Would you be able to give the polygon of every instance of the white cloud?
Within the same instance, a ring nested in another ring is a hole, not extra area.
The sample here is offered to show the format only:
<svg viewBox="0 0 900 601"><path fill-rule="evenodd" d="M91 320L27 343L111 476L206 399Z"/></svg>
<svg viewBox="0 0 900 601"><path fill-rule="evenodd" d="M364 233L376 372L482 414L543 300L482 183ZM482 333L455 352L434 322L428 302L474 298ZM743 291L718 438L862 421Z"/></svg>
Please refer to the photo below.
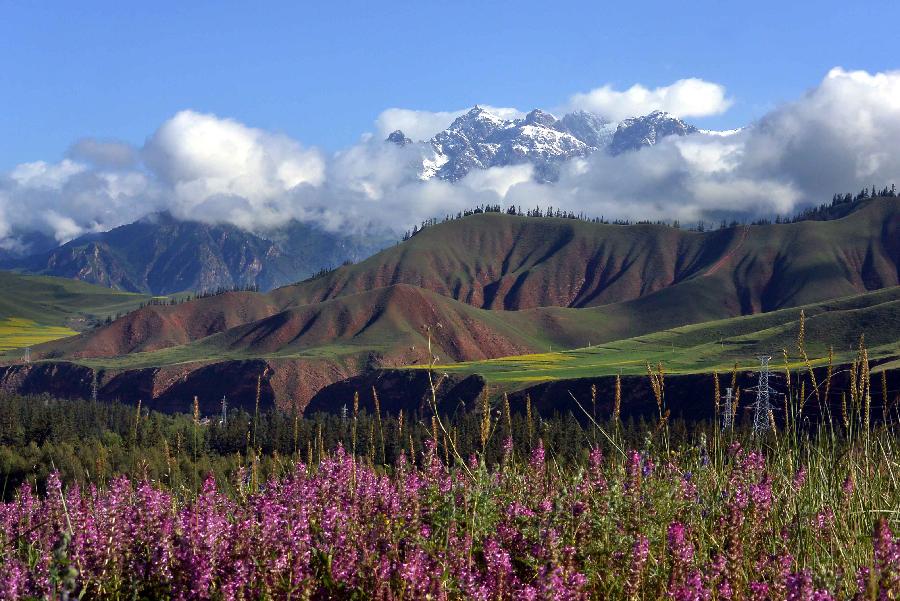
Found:
<svg viewBox="0 0 900 601"><path fill-rule="evenodd" d="M505 198L513 186L533 181L534 168L530 163L503 167L497 167L481 170L475 170L469 173L461 182L463 186L478 192L490 191L496 194L499 199Z"/></svg>
<svg viewBox="0 0 900 601"><path fill-rule="evenodd" d="M60 189L65 182L73 176L86 170L87 165L66 159L58 163L54 164L41 161L20 164L14 168L10 174L10 178L20 186L24 188L43 189Z"/></svg>
<svg viewBox="0 0 900 601"><path fill-rule="evenodd" d="M445 128L456 118L465 112L464 111L442 112L435 112L398 108L389 108L379 114L376 120L376 124L380 138L383 139L393 131L400 130L408 137L415 141L428 140L439 131Z"/></svg>
<svg viewBox="0 0 900 601"><path fill-rule="evenodd" d="M188 213L217 196L230 196L242 198L253 208L261 208L268 200L275 199L301 184L320 185L324 178L325 162L317 151L304 149L296 142L288 137L245 126L237 121L191 111L182 111L163 124L145 145L143 152L146 163L162 181L172 186L182 209Z"/></svg>
<svg viewBox="0 0 900 601"><path fill-rule="evenodd" d="M399 108L389 108L380 113L376 119L378 134L382 140L389 134L397 130L402 131L406 136L414 141L423 141L428 140L441 130L445 129L458 117L468 112L470 108L453 111L440 111L436 112ZM522 118L525 113L515 108L480 105L484 108L495 115L504 119Z"/></svg>
<svg viewBox="0 0 900 601"><path fill-rule="evenodd" d="M900 154L894 151L900 135L900 71L871 74L861 71L847 71L835 67L822 82L799 99L775 109L763 118L745 144L744 170L752 177L776 177L791 181L810 198L828 198L835 191L857 190L868 184L882 185L897 181L900 176Z"/></svg>
<svg viewBox="0 0 900 601"><path fill-rule="evenodd" d="M624 91L615 90L610 84L586 92L573 95L569 101L570 108L589 111L614 121L646 114L656 110L664 111L680 117L700 117L724 113L731 105L733 101L727 98L724 86L696 78L680 79L671 85L649 89L637 83Z"/></svg>
<svg viewBox="0 0 900 601"><path fill-rule="evenodd" d="M346 190L347 192L361 194L365 199L375 201L382 199L387 192L403 184L415 180L416 168L423 159L425 149L418 145L408 145L403 147L393 144L386 144L380 139L370 138L350 148L335 154L328 166L327 179L330 186Z"/></svg>
<svg viewBox="0 0 900 601"><path fill-rule="evenodd" d="M743 145L741 139L727 139L723 136L716 136L711 140L703 136L688 136L677 141L677 146L682 157L691 168L702 173L720 173L732 171L738 166L743 155Z"/></svg>
<svg viewBox="0 0 900 601"><path fill-rule="evenodd" d="M874 73L834 69L815 87L796 100L773 109L758 122L729 136L703 135L666 138L653 147L616 156L599 153L564 164L556 184L535 184L530 164L474 171L457 183L417 180L417 170L428 147L416 144L403 147L382 143L383 135L363 137L360 143L328 157L289 138L212 115L183 110L167 121L137 150L116 142L79 141L60 162L27 162L0 176L0 247L14 248L16 232L37 228L63 241L86 232L105 230L163 209L183 218L230 223L259 232L293 219L314 222L333 230L383 225L401 230L425 219L485 203L553 207L613 218L698 220L741 214L748 217L792 212L802 203L823 202L835 192L854 191L873 184L880 186L900 180L900 153L893 152L900 135L900 72ZM727 101L723 90L701 103L678 81L666 89L606 93L608 110L646 112L646 106L637 111L635 102L667 102L671 112L719 110ZM382 114L377 125L387 131L399 127L411 137L429 137L460 112L431 113L393 109ZM490 109L508 117L520 114L512 109Z"/></svg>
<svg viewBox="0 0 900 601"><path fill-rule="evenodd" d="M8 207L11 203L8 195L0 188L0 249L11 250L18 250L20 246L17 241L10 238L12 231L12 226L6 213Z"/></svg>
<svg viewBox="0 0 900 601"><path fill-rule="evenodd" d="M20 165L5 177L0 174L0 218L5 214L6 236L14 230L40 230L53 236L61 243L86 232L104 230L133 221L149 213L165 208L165 195L161 193L159 184L140 171L127 172L94 170L67 158L57 163L32 163Z"/></svg>
<svg viewBox="0 0 900 601"><path fill-rule="evenodd" d="M77 223L73 218L60 214L54 210L48 210L45 215L45 222L51 227L58 242L63 243L85 233L85 228Z"/></svg>

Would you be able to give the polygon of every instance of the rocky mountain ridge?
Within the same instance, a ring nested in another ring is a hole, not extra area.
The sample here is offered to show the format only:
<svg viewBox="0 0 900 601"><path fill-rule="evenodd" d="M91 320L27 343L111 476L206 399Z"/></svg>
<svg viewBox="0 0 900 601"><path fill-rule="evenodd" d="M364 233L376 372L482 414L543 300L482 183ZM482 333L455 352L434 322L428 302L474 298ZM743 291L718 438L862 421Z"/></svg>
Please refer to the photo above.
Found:
<svg viewBox="0 0 900 601"><path fill-rule="evenodd" d="M294 221L266 235L257 234L226 224L215 225L179 220L163 212L103 233L82 236L58 247L23 258L7 258L0 266L35 274L70 278L125 291L165 295L183 291L209 292L221 289L248 288L267 290L305 279L323 270L364 259L394 241L388 234L362 235L331 233L312 225Z"/></svg>
<svg viewBox="0 0 900 601"><path fill-rule="evenodd" d="M560 118L539 109L533 110L522 118L504 119L477 104L466 113L456 118L449 127L422 143L423 157L419 176L423 181L435 178L453 182L461 179L473 170L524 164L534 164L536 180L546 182L557 180L560 165L567 160L600 151L615 155L654 145L665 137L690 135L702 131L667 113L660 111L614 123L592 113L581 111L569 113ZM398 129L387 137L386 142L404 146L416 143Z"/></svg>

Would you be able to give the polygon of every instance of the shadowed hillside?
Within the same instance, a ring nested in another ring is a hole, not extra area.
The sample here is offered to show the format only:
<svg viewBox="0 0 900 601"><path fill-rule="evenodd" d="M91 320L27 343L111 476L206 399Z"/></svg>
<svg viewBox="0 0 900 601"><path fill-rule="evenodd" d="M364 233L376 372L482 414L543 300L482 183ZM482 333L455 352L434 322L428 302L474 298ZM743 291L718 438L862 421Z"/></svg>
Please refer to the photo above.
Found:
<svg viewBox="0 0 900 601"><path fill-rule="evenodd" d="M5 266L39 274L70 278L121 290L167 295L179 292L255 287L266 290L306 277L322 269L361 259L393 242L382 233L370 236L333 234L314 226L294 221L264 236L251 233L232 225L214 225L178 220L166 213L150 215L139 221L102 233L87 234L56 248L22 259L5 261Z"/></svg>

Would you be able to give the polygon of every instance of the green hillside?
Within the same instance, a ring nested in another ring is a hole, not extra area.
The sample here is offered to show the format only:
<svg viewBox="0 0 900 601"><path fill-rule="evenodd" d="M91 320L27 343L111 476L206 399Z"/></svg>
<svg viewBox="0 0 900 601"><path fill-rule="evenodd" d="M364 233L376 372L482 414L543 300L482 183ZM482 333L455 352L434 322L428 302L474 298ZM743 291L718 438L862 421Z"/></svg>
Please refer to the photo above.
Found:
<svg viewBox="0 0 900 601"><path fill-rule="evenodd" d="M753 366L758 354L767 354L773 356L773 365L784 366L783 350L788 350L790 367L796 368L802 365L796 345L801 309L806 313L806 347L813 364L822 364L833 346L836 363L853 361L860 335L864 333L871 359L900 358L900 286L884 290L770 313L715 321L669 329L585 348L439 366L439 369L453 373L478 374L493 382L516 386L534 382L619 374L630 375L646 373L646 365L662 362L667 373L691 373L730 370L735 363L745 367Z"/></svg>
<svg viewBox="0 0 900 601"><path fill-rule="evenodd" d="M665 289L672 292L652 309L681 310L678 304L704 298L712 314L706 318L720 318L764 312L900 285L900 202L895 198L876 198L861 203L847 216L836 220L733 227L700 233L659 225L615 225L554 218L535 218L494 213L474 215L427 228L406 242L390 248L356 265L346 266L317 279L276 290L272 297L279 303L306 304L395 284L406 284L424 288L480 308L514 310L553 306L579 308L602 306L644 298Z"/></svg>
<svg viewBox="0 0 900 601"><path fill-rule="evenodd" d="M10 272L0 271L0 352L31 346L72 335L107 317L130 311L151 298L143 295L124 293L67 279L42 276L28 276Z"/></svg>
<svg viewBox="0 0 900 601"><path fill-rule="evenodd" d="M759 351L780 356L783 347L793 352L800 306L807 310L810 355L821 358L833 344L839 361L849 358L860 334L865 332L873 358L898 358L896 333L900 331L900 205L894 197L863 202L851 215L831 221L736 227L701 233L664 226L628 226L494 214L475 215L427 228L413 238L361 262L270 293L228 293L170 306L147 306L105 326L65 339L33 346L32 360L73 362L122 376L113 395L157 395L196 375L197 390L210 385L204 368L215 363L230 371L251 370L254 379L265 362L282 405L306 401L324 386L374 369L422 366L431 362L424 326L432 326L433 352L446 372L482 374L491 381L517 386L530 382L645 371L646 362L663 362L669 372L693 372L750 365ZM88 299L63 289L25 292L8 316L64 328L73 314L98 313L97 308L139 302L144 298L95 289ZM40 299L43 305L29 309L28 299ZM48 339L64 334L44 331Z"/></svg>
<svg viewBox="0 0 900 601"><path fill-rule="evenodd" d="M152 307L99 331L44 349L44 357L111 359L122 365L155 365L235 357L304 356L328 347L340 355L369 353L368 366L422 358L422 326L447 321L437 345L442 357L457 361L585 347L687 325L773 311L896 286L900 261L900 203L889 197L861 204L851 215L832 221L729 228L703 233L649 225L622 226L561 219L482 214L432 226L407 241L355 265L263 295L222 296L173 307ZM421 351L411 356L408 347Z"/></svg>

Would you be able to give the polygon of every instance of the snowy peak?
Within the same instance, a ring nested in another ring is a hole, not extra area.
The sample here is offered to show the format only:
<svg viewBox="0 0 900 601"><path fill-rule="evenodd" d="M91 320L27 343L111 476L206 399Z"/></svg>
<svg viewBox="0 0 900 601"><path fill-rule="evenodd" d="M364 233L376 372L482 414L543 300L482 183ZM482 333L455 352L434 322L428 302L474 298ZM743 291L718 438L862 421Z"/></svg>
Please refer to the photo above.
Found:
<svg viewBox="0 0 900 601"><path fill-rule="evenodd" d="M663 111L654 111L648 115L627 119L618 125L609 148L609 152L614 155L654 145L663 138L672 135L683 136L698 132L697 128Z"/></svg>
<svg viewBox="0 0 900 601"><path fill-rule="evenodd" d="M575 137L594 149L602 149L609 146L616 130L616 124L606 120L599 116L585 111L578 111L564 115L556 124L556 128Z"/></svg>
<svg viewBox="0 0 900 601"><path fill-rule="evenodd" d="M577 156L584 156L592 150L589 146L570 134L555 127L558 122L554 116L541 110L534 110L521 119L506 120L477 105L453 122L448 129L438 133L430 142L435 155L424 165L423 178L428 179L429 175L454 182L463 177L473 169L531 163L536 165L539 180L552 179L555 172L549 165Z"/></svg>
<svg viewBox="0 0 900 601"><path fill-rule="evenodd" d="M477 105L463 115L455 119L448 129L438 134L445 133L457 134L474 139L479 139L488 137L498 130L508 126L509 122L481 107Z"/></svg>
<svg viewBox="0 0 900 601"><path fill-rule="evenodd" d="M539 109L534 109L526 115L524 120L525 124L546 127L553 127L556 125L557 121L556 117Z"/></svg>
<svg viewBox="0 0 900 601"><path fill-rule="evenodd" d="M585 156L598 151L618 154L654 145L662 138L673 135L682 136L697 132L696 128L660 110L644 116L629 119L617 124L591 113L580 111L567 114L560 118L539 109L532 110L524 118L507 120L478 105L455 119L448 128L440 132L423 145L424 156L419 177L424 180L436 178L452 181L461 179L474 169L483 169L529 163L535 166L535 179L539 181L554 181L558 176L560 164L572 158ZM410 142L399 130L388 137L388 141L403 145Z"/></svg>

